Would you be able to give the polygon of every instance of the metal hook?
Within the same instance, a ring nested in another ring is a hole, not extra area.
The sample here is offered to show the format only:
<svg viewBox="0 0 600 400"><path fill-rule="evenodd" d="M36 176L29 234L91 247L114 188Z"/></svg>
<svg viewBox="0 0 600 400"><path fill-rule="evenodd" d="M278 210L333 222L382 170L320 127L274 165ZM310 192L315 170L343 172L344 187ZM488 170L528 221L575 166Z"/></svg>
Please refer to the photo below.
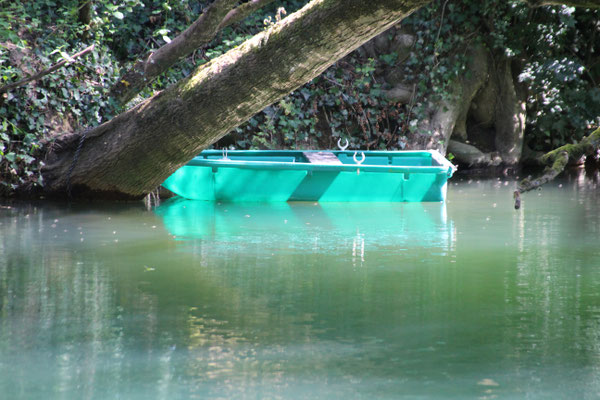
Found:
<svg viewBox="0 0 600 400"><path fill-rule="evenodd" d="M364 152L361 152L362 157L360 161L358 161L356 157L357 153L358 152L354 152L353 159L355 163L360 165L361 164L365 161L366 158Z"/></svg>
<svg viewBox="0 0 600 400"><path fill-rule="evenodd" d="M361 152L362 157L360 161L358 161L356 157L357 153L358 152L354 152L353 158L355 163L359 165L363 163L364 162L366 157L365 156L364 152ZM357 175L361 174L360 173L360 168L357 168Z"/></svg>
<svg viewBox="0 0 600 400"><path fill-rule="evenodd" d="M347 138L345 138L346 143L343 147L341 144L341 138L339 138L337 144L339 148L341 151L345 151L348 147L349 146L349 142Z"/></svg>

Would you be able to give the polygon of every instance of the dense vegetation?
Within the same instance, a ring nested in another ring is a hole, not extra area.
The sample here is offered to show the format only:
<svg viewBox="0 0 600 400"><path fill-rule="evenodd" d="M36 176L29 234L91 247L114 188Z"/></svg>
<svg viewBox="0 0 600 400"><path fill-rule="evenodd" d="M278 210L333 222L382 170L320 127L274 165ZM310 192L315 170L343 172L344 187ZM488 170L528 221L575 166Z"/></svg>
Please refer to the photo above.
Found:
<svg viewBox="0 0 600 400"><path fill-rule="evenodd" d="M427 108L438 98L451 96L451 86L458 77L469 75L467 49L481 44L499 58L506 56L514 58L521 68L518 79L527 89L527 116L526 135L527 143L533 150L546 151L566 143L579 140L600 123L600 12L566 7L544 7L531 9L524 2L489 0L452 2L437 1L406 19L396 31L407 32L416 37L409 50L391 48L380 40L355 52L338 63L324 74L279 103L269 107L236 131L228 143L241 147L279 148L296 147L335 147L336 137L349 137L354 147L397 149L403 147L410 132L418 129L418 121L425 117ZM386 90L400 81L413 90L407 103L398 103L386 96Z"/></svg>
<svg viewBox="0 0 600 400"><path fill-rule="evenodd" d="M395 149L410 145L428 111L442 100L454 97L453 83L469 74L470 48L483 45L496 60L508 57L519 67L517 80L527 91L526 143L535 150L547 150L579 139L600 122L600 95L599 12L562 6L530 8L522 2L494 0L434 1L397 27L339 61L318 78L256 115L216 145L240 148L332 148L339 137L348 137L353 147ZM210 1L129 0L125 1L45 0L22 2L0 0L0 86L23 79L65 59L67 65L31 83L0 94L0 193L7 193L24 184L43 184L39 170L42 161L37 153L40 141L62 133L95 126L119 113L122 108L108 95L120 74L141 55L168 42L197 18ZM188 56L147 87L133 103L175 82L194 68L238 45L261 30L304 5L306 1L275 1L241 22L223 29L211 43ZM74 59L70 56L92 44L96 45L90 54ZM403 100L391 94L398 86L407 89ZM485 139L478 146L486 148Z"/></svg>

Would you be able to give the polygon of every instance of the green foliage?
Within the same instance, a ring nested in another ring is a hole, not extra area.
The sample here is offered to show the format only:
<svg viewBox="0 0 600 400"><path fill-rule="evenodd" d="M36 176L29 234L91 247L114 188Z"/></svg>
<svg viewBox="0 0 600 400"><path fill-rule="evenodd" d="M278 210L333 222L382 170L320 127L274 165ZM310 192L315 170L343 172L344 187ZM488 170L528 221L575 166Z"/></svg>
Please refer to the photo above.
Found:
<svg viewBox="0 0 600 400"><path fill-rule="evenodd" d="M361 59L357 53L337 63L318 78L256 115L247 123L235 129L232 136L236 143L231 143L231 138L225 139L216 146L232 145L238 148L280 149L285 148L334 148L339 138L347 138L353 147L377 149L382 148L398 148L398 141L402 135L400 127L405 121L404 115L395 110L384 98L381 85L373 76L374 71L382 64L390 61L394 57L390 55L379 60L371 59Z"/></svg>
<svg viewBox="0 0 600 400"><path fill-rule="evenodd" d="M270 107L253 118L252 122L235 129L233 144L230 139L223 140L218 146L230 144L242 148L335 147L339 137L348 138L352 147L368 149L402 149L406 141L406 137L417 130L419 120L426 118L428 103L436 98L451 96L448 89L454 80L466 72L465 47L473 43L479 22L486 11L473 1L448 4L442 13L441 1L421 9L403 22L402 29L413 33L416 38L409 58L402 63L398 62L399 54L394 51L377 55L375 59L359 51L353 53L327 70L324 74L290 95L280 103ZM405 83L412 83L415 90L411 103L407 105L397 104L386 99L384 90L389 88L383 76L383 71L401 67ZM283 104L294 104L298 117L296 123L291 122Z"/></svg>
<svg viewBox="0 0 600 400"><path fill-rule="evenodd" d="M577 10L567 7L537 9L530 25L531 35L537 40L529 42L527 47L528 61L518 79L529 87L527 132L530 146L537 150L547 151L567 143L577 142L593 128L600 125L600 57L600 47L598 25L600 18L600 10Z"/></svg>
<svg viewBox="0 0 600 400"><path fill-rule="evenodd" d="M454 80L469 75L467 49L481 43L497 58L510 57L521 66L519 79L529 90L527 136L532 147L544 150L581 138L589 127L597 126L600 113L599 11L577 10L567 7L542 7L531 9L521 0L436 0L412 15L387 34L390 38L400 31L414 35L414 43L406 55L393 48L375 53L359 50L336 63L322 75L256 115L217 145L241 148L333 148L340 137L348 138L354 148L379 149L402 149L408 135L416 133L418 122L428 117L430 104L440 99L451 99ZM94 43L94 52L74 61L41 79L10 91L0 98L0 192L9 192L22 184L41 184L39 172L42 161L36 158L40 140L68 131L91 127L109 119L120 111L106 94L119 75L142 55L160 47L186 29L212 1L208 0L97 0L93 2L91 24L87 26L78 21L80 0L48 0L24 1L0 0L0 86L20 80L45 69ZM213 42L178 63L141 93L142 98L161 90L187 75L195 68L237 46L281 17L281 6L289 14L306 4L308 0L290 0L275 2L238 23L223 30ZM408 104L397 104L386 99L385 92L391 86L387 79L389 71L395 71L414 91Z"/></svg>
<svg viewBox="0 0 600 400"><path fill-rule="evenodd" d="M0 195L10 193L19 186L42 184L39 172L43 162L37 153L40 141L59 134L95 126L111 118L121 111L107 94L121 73L142 55L163 45L188 27L212 1L148 0L97 0L92 2L91 23L87 26L78 21L80 0L40 0L28 2L0 0L0 86L19 81L46 68L95 43L93 52L81 57L36 81L9 91L0 98ZM147 97L186 76L196 67L240 44L245 40L266 27L265 20L277 20L278 7L285 7L288 12L294 11L307 2L293 0L276 2L234 26L224 29L212 43L183 60L146 88L141 95Z"/></svg>
<svg viewBox="0 0 600 400"><path fill-rule="evenodd" d="M0 43L0 86L19 81L31 75L47 69L52 65L66 59L71 62L37 81L10 90L0 98L0 194L10 193L19 186L30 184L41 184L40 168L44 163L36 155L41 139L64 132L98 124L112 117L118 111L107 96L108 90L118 76L118 66L105 45L98 41L94 50L85 56L71 61L69 54L74 54L91 44L93 40L82 42L81 36L85 29L77 20L77 1L60 2L47 0L34 2L13 2L3 1L0 13L0 30L7 30L13 33L2 37L7 39Z"/></svg>
<svg viewBox="0 0 600 400"><path fill-rule="evenodd" d="M349 137L353 147L395 149L401 147L406 137L417 132L419 121L429 117L431 105L442 99L452 101L452 88L456 79L469 75L467 50L477 44L490 50L495 62L507 56L523 69L519 80L529 89L526 135L531 146L539 150L547 150L570 141L578 140L592 127L600 124L600 64L598 23L600 16L599 10L576 10L565 6L530 8L524 2L515 0L468 0L456 1L436 0L403 21L400 29L414 35L415 40L408 58L399 62L399 53L380 54L373 60L358 50L335 64L320 77L255 116L246 124L235 129L231 137L220 142L218 146L228 145L243 148L269 148L334 147L338 137ZM413 84L414 91L411 103L404 105L390 103L381 93L388 88L383 72L394 68L400 69L404 84Z"/></svg>
<svg viewBox="0 0 600 400"><path fill-rule="evenodd" d="M528 94L526 135L532 148L546 151L566 143L580 140L591 128L600 124L600 66L598 62L600 47L598 26L600 11L580 9L565 6L530 8L524 2L512 0L508 1L492 0L479 1L467 0L452 3L439 0L424 8L403 23L417 34L414 56L404 64L406 76L417 84L417 98L431 100L438 96L449 96L448 89L455 78L468 73L465 50L479 42L490 49L496 61L504 57L510 57L522 69L518 80L526 86ZM423 118L426 107L416 107L416 118Z"/></svg>

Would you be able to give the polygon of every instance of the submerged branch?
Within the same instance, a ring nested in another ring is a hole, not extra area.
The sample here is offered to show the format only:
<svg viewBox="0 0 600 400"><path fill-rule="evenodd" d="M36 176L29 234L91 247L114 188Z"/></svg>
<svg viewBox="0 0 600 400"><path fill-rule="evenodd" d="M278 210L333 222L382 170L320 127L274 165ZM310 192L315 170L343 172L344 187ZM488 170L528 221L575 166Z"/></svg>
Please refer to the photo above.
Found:
<svg viewBox="0 0 600 400"><path fill-rule="evenodd" d="M563 172L570 160L578 160L584 156L588 156L600 150L600 127L588 136L584 138L577 144L567 144L549 152L540 157L540 161L547 166L542 175L535 179L531 179L527 178L522 180L519 184L515 194L515 208L517 208L517 198L521 204L519 194L535 189L556 178L559 174Z"/></svg>

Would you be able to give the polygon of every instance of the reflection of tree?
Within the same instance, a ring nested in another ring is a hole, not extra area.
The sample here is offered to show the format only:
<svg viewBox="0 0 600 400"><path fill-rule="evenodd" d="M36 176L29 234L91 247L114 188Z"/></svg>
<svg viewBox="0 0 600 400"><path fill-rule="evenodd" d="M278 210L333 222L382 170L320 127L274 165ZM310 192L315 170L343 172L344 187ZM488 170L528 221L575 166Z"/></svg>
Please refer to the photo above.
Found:
<svg viewBox="0 0 600 400"><path fill-rule="evenodd" d="M598 323L595 315L599 310L594 301L600 282L589 270L593 263L598 234L597 222L597 194L586 192L593 184L587 180L585 189L572 184L565 185L556 183L538 194L537 199L532 198L518 218L520 223L519 238L519 251L515 273L507 283L506 288L510 308L514 327L518 334L511 339L511 346L514 350L513 356L531 365L551 365L555 363L557 350L570 353L573 360L577 360L579 369L587 370L588 365L597 370L597 359L600 342L596 333ZM578 380L598 387L597 379L593 373L587 376L578 374ZM570 207L568 197L572 203L577 199L583 204ZM594 208L594 216L588 212ZM594 205L587 203L596 201Z"/></svg>
<svg viewBox="0 0 600 400"><path fill-rule="evenodd" d="M80 210L65 216L64 211L41 210L27 218L22 215L12 220L10 230L19 233L0 239L2 250L10 249L0 270L4 319L0 322L2 348L18 348L22 353L12 355L20 364L41 365L44 373L40 386L30 385L31 376L18 376L11 387L29 387L33 390L50 390L47 386L59 382L58 389L73 392L80 386L91 396L98 396L102 391L127 393L127 382L143 378L158 384L139 388L142 392L157 389L168 398L176 386L175 377L183 375L199 384L238 376L241 381L257 376L278 383L283 370L295 369L320 380L316 371L345 362L351 370L360 367L355 363L354 335L376 338L376 326L383 321L398 321L404 318L408 304L389 291L388 284L371 275L367 258L360 269L346 269L357 227L334 217L312 207L296 211L287 221L293 225L294 217L300 230L290 231L283 248L265 246L260 239L260 225L246 225L244 230L208 240L200 238L189 242L166 240L159 221L151 214L127 207L121 212L102 210L87 213ZM365 232L365 253L394 249L389 230L382 236L381 249L376 246L378 231L368 227L374 221L372 212L354 220ZM239 385L223 389L235 394ZM395 235L409 237L404 229ZM337 340L348 340L341 348ZM410 290L410 283L406 282L404 290ZM342 355L334 354L344 347Z"/></svg>
<svg viewBox="0 0 600 400"><path fill-rule="evenodd" d="M0 321L0 352L2 356L0 383L4 393L22 394L27 398L43 398L54 392L78 392L84 397L98 396L100 387L115 388L126 368L123 364L127 325L124 321L124 307L119 303L110 269L105 262L102 252L95 252L95 229L108 231L111 226L100 227L89 223L90 217L101 220L101 213L68 213L65 209L53 210L50 206L43 211L32 207L27 209L11 209L14 215L0 220L3 224L1 232L10 232L10 235L0 236L0 246L3 256L0 262L0 295L2 314ZM85 238L91 242L88 247ZM109 363L112 368L104 368ZM150 326L144 323L139 326Z"/></svg>
<svg viewBox="0 0 600 400"><path fill-rule="evenodd" d="M58 233L59 224L35 209L28 209L26 214L2 219L3 223L12 225L8 228L3 227L2 232L12 232L9 236L0 236L0 247L4 256L0 262L0 296L2 307L2 317L0 321L0 351L4 369L0 383L4 393L24 393L26 397L43 397L51 390L71 390L76 387L92 388L98 361L108 353L117 355L121 346L118 326L107 325L107 316L118 316L109 282L109 274L97 258L82 255L53 244L62 232ZM14 370L15 364L26 368Z"/></svg>
<svg viewBox="0 0 600 400"><path fill-rule="evenodd" d="M474 187L464 193L468 208L456 191L450 199L447 217L436 205L390 208L380 214L377 207L330 209L313 205L280 213L271 210L272 221L256 207L251 212L233 207L210 214L214 221L233 211L239 213L224 220L244 229L212 229L195 238L175 238L161 227L163 218L132 206L108 210L35 210L0 218L0 353L0 388L38 399L60 390L91 398L121 397L184 398L192 394L219 397L285 397L290 388L310 385L326 393L346 393L363 379L388 382L387 389L402 382L453 380L461 373L479 377L482 371L469 370L467 365L498 365L518 382L530 382L528 374L540 362L550 365L560 360L587 367L577 381L593 385L599 346L597 294L600 283L590 262L598 259L593 219L579 231L568 222L579 219L582 207L555 207L572 195L550 188L533 198L516 214L511 207L492 207L509 189L501 189ZM427 394L421 385L410 392ZM286 227L276 231L275 221ZM428 214L424 220L416 212Z"/></svg>

